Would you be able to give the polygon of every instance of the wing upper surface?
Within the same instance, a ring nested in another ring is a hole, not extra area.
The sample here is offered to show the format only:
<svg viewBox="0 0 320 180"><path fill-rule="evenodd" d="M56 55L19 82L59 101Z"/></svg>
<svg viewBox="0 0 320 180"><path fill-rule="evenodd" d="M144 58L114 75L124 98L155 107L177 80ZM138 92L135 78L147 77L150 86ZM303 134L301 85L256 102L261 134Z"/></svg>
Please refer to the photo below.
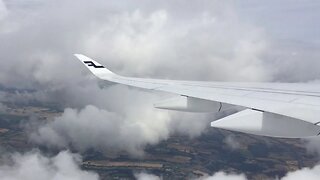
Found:
<svg viewBox="0 0 320 180"><path fill-rule="evenodd" d="M182 81L170 80L150 79L125 77L117 75L105 68L101 68L100 64L83 55L76 55L90 70L94 74L101 79L117 83L151 90L155 90L167 92L202 99L210 100L244 107L261 111L273 113L298 119L315 124L320 122L320 100L320 86L315 84L265 83L236 83L226 82ZM98 67L96 69L94 65Z"/></svg>

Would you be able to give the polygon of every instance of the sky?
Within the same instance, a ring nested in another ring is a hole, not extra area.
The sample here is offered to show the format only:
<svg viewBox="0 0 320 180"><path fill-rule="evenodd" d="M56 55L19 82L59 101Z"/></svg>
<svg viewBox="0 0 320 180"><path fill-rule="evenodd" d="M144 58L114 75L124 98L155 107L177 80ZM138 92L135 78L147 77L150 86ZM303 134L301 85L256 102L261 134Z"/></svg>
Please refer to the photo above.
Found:
<svg viewBox="0 0 320 180"><path fill-rule="evenodd" d="M59 104L64 113L49 123L30 127L29 138L33 143L63 150L72 147L80 153L76 155L62 151L63 157L68 158L77 172L77 162L81 161L73 156L81 156L81 152L91 148L102 151L125 151L132 156L143 157L144 146L158 143L177 133L195 137L205 133L214 117L213 113L197 115L189 113L168 112L154 109L152 103L172 95L143 91L118 85L102 84L84 68L72 54L82 53L100 62L113 71L122 75L171 79L214 81L302 82L307 83L318 83L320 78L320 33L319 29L320 9L320 2L315 0L267 0L263 1L245 0L230 0L226 1L212 0L191 1L173 0L168 1L128 0L93 1L79 0L0 0L0 85L7 88L20 89L13 95L7 96L6 92L0 92L0 100L18 103L38 102ZM47 157L36 151L25 154L9 156L15 158L34 158L40 167L57 166L55 157ZM306 143L310 151L319 152L318 138ZM310 169L304 169L296 173L305 173L320 172L317 166ZM231 148L238 147L228 136L224 142L233 144ZM213 178L230 175L212 172ZM17 165L11 167L13 172L23 166ZM138 174L137 178L143 178L145 174ZM89 173L94 180L97 175ZM291 173L288 178L296 174ZM0 104L1 109L6 107Z"/></svg>

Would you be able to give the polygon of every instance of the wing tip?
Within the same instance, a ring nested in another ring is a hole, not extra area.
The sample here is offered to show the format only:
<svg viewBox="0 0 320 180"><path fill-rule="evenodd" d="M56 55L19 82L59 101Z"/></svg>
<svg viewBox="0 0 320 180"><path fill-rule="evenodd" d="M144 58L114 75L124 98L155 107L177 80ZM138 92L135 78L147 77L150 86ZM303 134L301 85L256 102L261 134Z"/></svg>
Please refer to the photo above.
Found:
<svg viewBox="0 0 320 180"><path fill-rule="evenodd" d="M80 60L80 61L84 62L84 61L89 59L92 60L90 58L82 54L74 53L76 54L72 54Z"/></svg>
<svg viewBox="0 0 320 180"><path fill-rule="evenodd" d="M79 53L76 53L72 55L75 55L73 56L80 57L84 57L84 55Z"/></svg>
<svg viewBox="0 0 320 180"><path fill-rule="evenodd" d="M78 59L94 74L99 77L101 77L102 73L105 77L109 77L117 75L99 63L88 57L82 54L75 53L74 56Z"/></svg>

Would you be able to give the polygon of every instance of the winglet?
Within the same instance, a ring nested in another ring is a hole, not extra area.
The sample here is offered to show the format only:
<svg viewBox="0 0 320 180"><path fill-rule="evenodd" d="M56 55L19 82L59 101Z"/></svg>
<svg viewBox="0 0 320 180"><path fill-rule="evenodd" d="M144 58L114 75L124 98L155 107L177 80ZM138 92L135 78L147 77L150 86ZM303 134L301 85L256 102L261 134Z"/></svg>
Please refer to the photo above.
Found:
<svg viewBox="0 0 320 180"><path fill-rule="evenodd" d="M93 74L99 78L106 80L110 80L117 75L112 72L103 66L99 63L84 55L80 54L73 54L93 73Z"/></svg>

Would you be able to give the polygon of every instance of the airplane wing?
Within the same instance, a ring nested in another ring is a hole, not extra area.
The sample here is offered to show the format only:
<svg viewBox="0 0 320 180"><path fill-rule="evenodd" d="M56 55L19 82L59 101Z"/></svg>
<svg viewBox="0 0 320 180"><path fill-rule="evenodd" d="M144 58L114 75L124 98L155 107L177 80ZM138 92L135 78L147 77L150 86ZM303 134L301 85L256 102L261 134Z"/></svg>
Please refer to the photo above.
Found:
<svg viewBox="0 0 320 180"><path fill-rule="evenodd" d="M279 83L242 83L220 82L186 81L151 79L126 77L115 74L97 62L81 54L74 54L94 75L103 80L135 87L172 93L180 95L176 98L170 99L155 104L156 108L195 112L220 112L236 106L244 107L244 110L221 119L212 122L210 126L218 128L259 135L275 137L296 138L315 136L320 135L320 86L315 84Z"/></svg>

